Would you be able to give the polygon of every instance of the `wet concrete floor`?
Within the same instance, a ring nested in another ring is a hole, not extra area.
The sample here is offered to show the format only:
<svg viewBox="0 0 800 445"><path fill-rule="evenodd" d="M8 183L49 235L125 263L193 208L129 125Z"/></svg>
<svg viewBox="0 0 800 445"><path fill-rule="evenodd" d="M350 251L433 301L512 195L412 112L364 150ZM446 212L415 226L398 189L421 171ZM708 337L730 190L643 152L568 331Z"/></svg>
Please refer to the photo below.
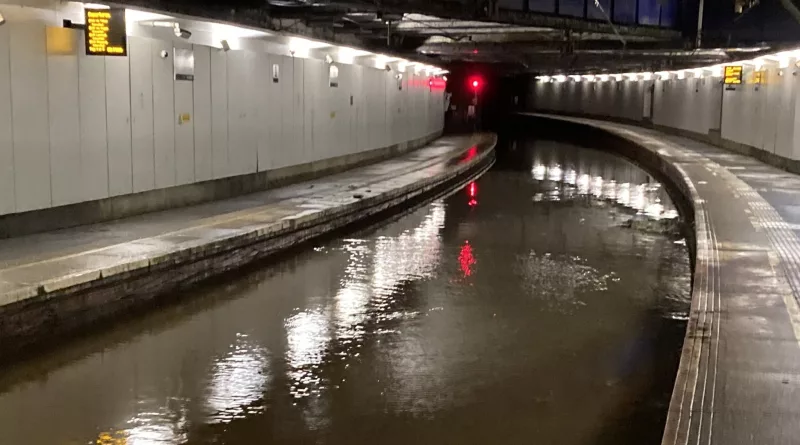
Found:
<svg viewBox="0 0 800 445"><path fill-rule="evenodd" d="M191 291L184 302L117 326L0 373L0 445L55 444L455 444L659 444L689 309L690 276L688 250L680 236L648 230L656 225L628 227L637 211L654 221L676 217L663 188L638 168L611 154L545 141L519 140L499 149L497 166L474 184L381 225L322 242L248 273Z"/></svg>

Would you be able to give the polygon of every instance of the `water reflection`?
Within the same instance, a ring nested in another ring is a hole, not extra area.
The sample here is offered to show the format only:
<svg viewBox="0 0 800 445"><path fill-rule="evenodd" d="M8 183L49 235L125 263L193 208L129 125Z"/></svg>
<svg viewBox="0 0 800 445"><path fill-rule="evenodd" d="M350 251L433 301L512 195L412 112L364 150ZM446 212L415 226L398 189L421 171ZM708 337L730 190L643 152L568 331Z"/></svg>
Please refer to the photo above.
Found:
<svg viewBox="0 0 800 445"><path fill-rule="evenodd" d="M551 201L571 200L576 197L591 196L600 199L615 202L654 219L672 219L678 216L677 211L672 205L666 192L661 185L645 172L621 158L599 151L594 152L563 144L557 152L534 152L531 174L533 179L542 183L541 186L547 190L536 195L534 200L538 202L544 199ZM551 159L557 157L563 164ZM540 145L548 145L545 141Z"/></svg>
<svg viewBox="0 0 800 445"><path fill-rule="evenodd" d="M215 362L211 374L211 379L207 404L210 415L210 421L228 422L251 413L259 413L264 409L263 405L253 405L261 399L267 386L269 374L268 364L265 351L261 346L248 340L247 334L238 333L236 342L231 347L231 351L223 357Z"/></svg>
<svg viewBox="0 0 800 445"><path fill-rule="evenodd" d="M684 246L660 234L644 234L617 224L618 205L663 219L673 209L662 189L644 173L614 156L569 146L522 141L514 152L521 156L448 198L431 203L380 228L348 235L231 282L193 292L191 301L119 329L82 346L58 352L68 359L46 359L0 378L0 444L101 443L105 444L258 443L398 444L419 443L593 443L636 444L652 442L659 434L663 411L638 402L644 400L663 404L674 373L688 305L688 260ZM620 425L637 425L622 432Z"/></svg>
<svg viewBox="0 0 800 445"><path fill-rule="evenodd" d="M615 271L603 274L598 269L586 264L584 260L577 256L560 255L554 256L549 253L539 254L532 252L525 256L521 256L515 266L519 274L523 279L523 287L525 294L543 300L546 306L556 311L567 312L575 307L587 304L576 298L577 294L588 292L602 292L608 290L608 282L617 280Z"/></svg>

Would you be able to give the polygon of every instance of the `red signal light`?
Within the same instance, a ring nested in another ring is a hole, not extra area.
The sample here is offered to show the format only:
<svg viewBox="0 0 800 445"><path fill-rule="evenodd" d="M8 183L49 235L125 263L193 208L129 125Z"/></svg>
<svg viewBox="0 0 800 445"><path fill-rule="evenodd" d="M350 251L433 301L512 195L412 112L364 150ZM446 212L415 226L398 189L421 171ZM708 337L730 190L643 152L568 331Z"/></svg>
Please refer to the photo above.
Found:
<svg viewBox="0 0 800 445"><path fill-rule="evenodd" d="M483 86L483 79L479 76L473 76L468 79L468 85L471 89L477 93Z"/></svg>

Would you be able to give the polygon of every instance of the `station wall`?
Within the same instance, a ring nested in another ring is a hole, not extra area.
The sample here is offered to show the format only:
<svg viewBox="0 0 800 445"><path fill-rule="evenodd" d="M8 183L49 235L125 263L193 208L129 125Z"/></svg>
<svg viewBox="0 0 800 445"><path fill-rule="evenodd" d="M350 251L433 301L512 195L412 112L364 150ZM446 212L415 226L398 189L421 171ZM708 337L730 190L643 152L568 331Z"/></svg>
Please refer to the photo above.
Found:
<svg viewBox="0 0 800 445"><path fill-rule="evenodd" d="M800 161L800 126L797 95L800 91L800 71L793 63L785 69L770 63L761 68L763 78L759 84L755 82L755 66L744 65L744 84L724 87L721 77L711 77L707 71L704 76L696 76L689 70L683 79L676 78L651 80L589 81L585 79L576 82L570 78L563 82L534 82L528 104L539 111L585 115L651 123L663 129L673 129L726 147L756 155L782 167L795 168L781 160Z"/></svg>
<svg viewBox="0 0 800 445"><path fill-rule="evenodd" d="M53 10L34 16L17 6L0 5L8 23L0 27L0 215L31 211L281 168L385 147L422 138L441 131L444 117L443 91L429 88L426 75L407 70L399 86L394 72L358 65L339 64L338 87L330 86L327 62L247 49L230 51L174 39L158 39L135 34L128 37L128 56L122 57L85 56L82 30L62 27L63 13ZM174 80L173 48L193 49L195 64L193 81ZM273 65L279 66L279 81L273 82Z"/></svg>

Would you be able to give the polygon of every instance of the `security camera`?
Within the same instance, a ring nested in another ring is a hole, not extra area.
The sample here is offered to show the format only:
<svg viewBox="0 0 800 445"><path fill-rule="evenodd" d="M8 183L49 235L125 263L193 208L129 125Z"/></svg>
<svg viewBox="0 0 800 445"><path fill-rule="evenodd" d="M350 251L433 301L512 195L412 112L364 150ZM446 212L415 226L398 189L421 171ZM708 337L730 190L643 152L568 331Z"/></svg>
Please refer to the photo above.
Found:
<svg viewBox="0 0 800 445"><path fill-rule="evenodd" d="M229 51L231 48L228 41L226 40L221 40L220 45L221 43L221 49L222 47L223 51Z"/></svg>
<svg viewBox="0 0 800 445"><path fill-rule="evenodd" d="M385 69L387 72L391 72L392 70L392 69L388 64L387 66L386 64Z"/></svg>
<svg viewBox="0 0 800 445"><path fill-rule="evenodd" d="M169 54L170 53L166 50L162 50L160 53L161 58L165 59L168 58Z"/></svg>

